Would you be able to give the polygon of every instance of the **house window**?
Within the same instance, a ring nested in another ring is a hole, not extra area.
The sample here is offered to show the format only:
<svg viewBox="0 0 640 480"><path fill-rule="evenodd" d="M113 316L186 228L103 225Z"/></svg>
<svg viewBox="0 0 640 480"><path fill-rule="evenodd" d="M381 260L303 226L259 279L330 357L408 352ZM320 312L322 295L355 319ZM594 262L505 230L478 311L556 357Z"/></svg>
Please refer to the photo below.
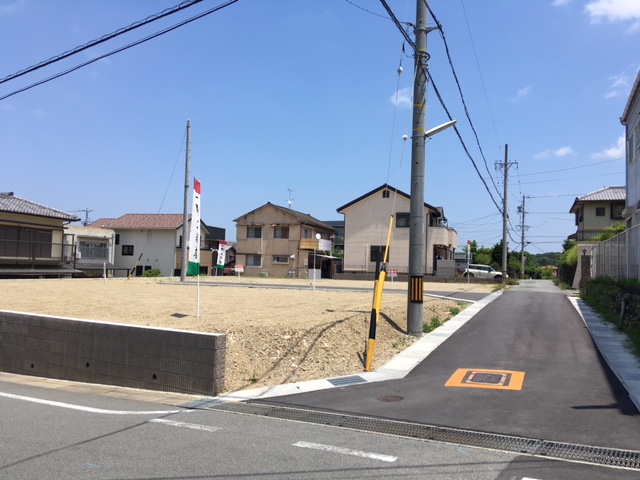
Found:
<svg viewBox="0 0 640 480"><path fill-rule="evenodd" d="M370 248L370 261L375 262L379 260L381 263L384 259L384 255L386 246L382 245L371 245Z"/></svg>
<svg viewBox="0 0 640 480"><path fill-rule="evenodd" d="M105 260L108 259L108 244L101 242L95 242L79 241L79 248L80 254L82 259L101 259Z"/></svg>
<svg viewBox="0 0 640 480"><path fill-rule="evenodd" d="M115 237L115 244L118 245L120 244L120 234L116 234Z"/></svg>
<svg viewBox="0 0 640 480"><path fill-rule="evenodd" d="M396 227L400 228L409 227L410 225L410 213L404 212L400 213L396 213Z"/></svg>
<svg viewBox="0 0 640 480"><path fill-rule="evenodd" d="M625 207L625 203L612 203L611 206L611 218L614 219L622 219L623 217L622 213Z"/></svg>
<svg viewBox="0 0 640 480"><path fill-rule="evenodd" d="M261 255L259 254L250 254L246 256L246 266L249 268L261 268L262 264L261 260Z"/></svg>
<svg viewBox="0 0 640 480"><path fill-rule="evenodd" d="M385 189L384 191L383 189L382 196L384 198L389 198L390 194L389 190Z"/></svg>
<svg viewBox="0 0 640 480"><path fill-rule="evenodd" d="M122 248L122 255L125 256L132 256L134 253L134 245L123 245Z"/></svg>
<svg viewBox="0 0 640 480"><path fill-rule="evenodd" d="M306 238L311 238L311 229L307 228L304 228L303 231L303 238L308 239Z"/></svg>
<svg viewBox="0 0 640 480"><path fill-rule="evenodd" d="M287 255L274 255L273 258L273 264L288 264L289 262L289 256Z"/></svg>
<svg viewBox="0 0 640 480"><path fill-rule="evenodd" d="M276 226L275 228L274 226L274 238L279 239L288 239L289 237L289 227Z"/></svg>
<svg viewBox="0 0 640 480"><path fill-rule="evenodd" d="M596 216L600 217L601 216L605 216L605 207L596 207L595 212L596 210Z"/></svg>
<svg viewBox="0 0 640 480"><path fill-rule="evenodd" d="M262 238L262 227L247 227L247 238L250 239L258 239Z"/></svg>

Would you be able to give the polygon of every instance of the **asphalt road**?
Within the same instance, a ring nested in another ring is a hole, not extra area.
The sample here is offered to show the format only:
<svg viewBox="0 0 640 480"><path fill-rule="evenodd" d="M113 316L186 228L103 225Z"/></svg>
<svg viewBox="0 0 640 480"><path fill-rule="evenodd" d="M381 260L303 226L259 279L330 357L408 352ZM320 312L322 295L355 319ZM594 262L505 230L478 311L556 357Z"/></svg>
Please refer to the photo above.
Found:
<svg viewBox="0 0 640 480"><path fill-rule="evenodd" d="M521 480L640 478L640 468L629 470L501 451L497 448L473 448L462 442L444 443L408 438L406 432L416 426L440 426L442 431L468 432L498 439L505 436L565 443L570 446L593 446L636 451L640 448L640 414L599 354L583 322L563 292L547 282L522 282L482 309L402 379L342 387L248 402L261 407L336 416L335 426L260 414L244 415L221 409L193 409L188 401L176 407L127 398L106 398L94 386L74 391L9 382L0 373L0 479L63 478L199 479L204 478L423 478ZM385 435L364 431L367 421L387 422L390 431ZM362 421L360 428L350 425L350 418Z"/></svg>
<svg viewBox="0 0 640 480"><path fill-rule="evenodd" d="M268 404L345 413L353 415L459 428L477 431L619 449L639 450L640 446L640 415L622 386L602 359L584 323L564 293L550 282L533 282L511 288L481 311L402 379L272 398L260 401ZM467 377L466 384L458 379L461 386L445 386L460 368ZM510 375L511 390L491 382L502 382L505 375ZM469 380L474 371L481 371L476 384ZM525 374L520 389L516 388L519 374ZM483 376L486 370L495 371Z"/></svg>
<svg viewBox="0 0 640 480"><path fill-rule="evenodd" d="M30 479L275 479L322 479L403 478L410 479L439 478L459 480L482 480L536 478L544 479L557 478L530 475L535 472L543 473L557 463L529 457L525 458L507 453L322 426L307 423L205 410L190 410L123 398L104 397L94 388L84 393L3 382L0 374L0 479Z"/></svg>

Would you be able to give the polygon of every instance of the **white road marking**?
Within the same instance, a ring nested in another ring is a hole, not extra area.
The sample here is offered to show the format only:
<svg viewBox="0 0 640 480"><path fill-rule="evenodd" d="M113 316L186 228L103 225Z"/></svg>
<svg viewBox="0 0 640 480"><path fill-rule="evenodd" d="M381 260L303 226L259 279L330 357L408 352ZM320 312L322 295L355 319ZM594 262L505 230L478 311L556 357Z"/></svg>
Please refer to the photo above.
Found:
<svg viewBox="0 0 640 480"><path fill-rule="evenodd" d="M341 447L313 443L303 442L298 442L292 445L294 446L319 450L347 455L355 456L388 462L395 462L398 457L380 454L349 449Z"/></svg>
<svg viewBox="0 0 640 480"><path fill-rule="evenodd" d="M220 427L216 427L197 424L176 421L164 419L152 419L148 421L151 423L158 423L176 427L185 428L196 430L211 432L215 432L220 430Z"/></svg>
<svg viewBox="0 0 640 480"><path fill-rule="evenodd" d="M0 397L8 398L52 406L94 413L113 415L158 415L188 412L188 410L172 410L150 411L133 411L111 410L101 409L47 400L0 392Z"/></svg>

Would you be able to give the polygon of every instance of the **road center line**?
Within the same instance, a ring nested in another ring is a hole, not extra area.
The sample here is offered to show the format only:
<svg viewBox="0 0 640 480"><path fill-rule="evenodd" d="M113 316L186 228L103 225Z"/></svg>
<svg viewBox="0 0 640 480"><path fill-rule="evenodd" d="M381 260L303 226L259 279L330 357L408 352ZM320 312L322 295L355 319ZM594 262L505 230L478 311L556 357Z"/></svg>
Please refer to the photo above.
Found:
<svg viewBox="0 0 640 480"><path fill-rule="evenodd" d="M134 411L112 410L101 409L65 403L12 394L0 392L0 397L2 397L46 405L94 413L113 415L158 415L188 412L188 410L173 410L151 411Z"/></svg>
<svg viewBox="0 0 640 480"><path fill-rule="evenodd" d="M305 442L296 442L293 446L318 450L347 455L355 456L388 462L396 462L397 457L386 455L349 449L341 447Z"/></svg>
<svg viewBox="0 0 640 480"><path fill-rule="evenodd" d="M220 427L216 427L197 424L176 421L164 419L152 419L148 421L151 423L158 423L176 427L211 432L215 432L220 430Z"/></svg>

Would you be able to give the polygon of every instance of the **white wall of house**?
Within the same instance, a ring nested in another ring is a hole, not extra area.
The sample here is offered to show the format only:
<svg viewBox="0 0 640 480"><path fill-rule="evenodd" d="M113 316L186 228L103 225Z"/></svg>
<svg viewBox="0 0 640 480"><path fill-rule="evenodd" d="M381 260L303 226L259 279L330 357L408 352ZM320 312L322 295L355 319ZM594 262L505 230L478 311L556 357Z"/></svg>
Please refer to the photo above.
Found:
<svg viewBox="0 0 640 480"><path fill-rule="evenodd" d="M640 117L640 91L637 90L640 80L640 73L639 71L632 95L629 99L626 109L626 116L620 120L626 123L626 202L627 208L625 212L626 219L630 220L631 226L636 225L640 223Z"/></svg>
<svg viewBox="0 0 640 480"><path fill-rule="evenodd" d="M79 226L66 226L64 232L73 236L74 243L76 254L76 260L83 263L92 263L101 264L105 262L113 264L115 256L115 231L110 229ZM81 253L87 250L97 253L94 257ZM100 248L104 248L105 256L99 255ZM96 249L87 249L85 245L93 245Z"/></svg>
<svg viewBox="0 0 640 480"><path fill-rule="evenodd" d="M140 265L161 271L163 276L173 276L176 263L176 231L172 229L165 230L115 230L119 237L119 243L115 247L115 255L114 262L117 267L133 268L141 253ZM118 270L114 275L120 277L127 277L127 272Z"/></svg>

